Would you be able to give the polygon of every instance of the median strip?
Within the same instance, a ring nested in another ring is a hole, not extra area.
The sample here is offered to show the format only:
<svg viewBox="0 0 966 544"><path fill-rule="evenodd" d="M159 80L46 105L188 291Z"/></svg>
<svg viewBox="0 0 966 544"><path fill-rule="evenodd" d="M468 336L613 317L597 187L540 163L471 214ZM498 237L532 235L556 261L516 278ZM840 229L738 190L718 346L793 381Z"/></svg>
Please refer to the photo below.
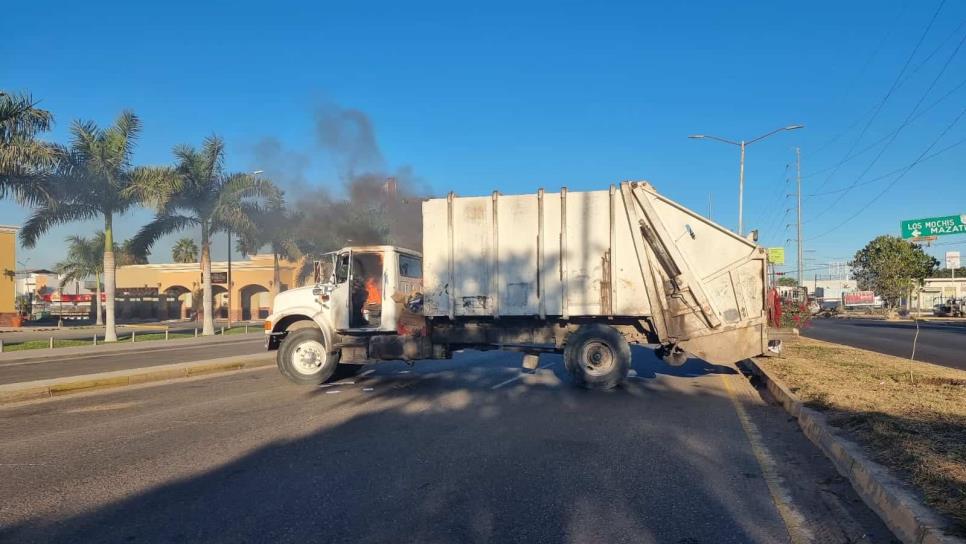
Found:
<svg viewBox="0 0 966 544"><path fill-rule="evenodd" d="M805 435L822 450L863 499L904 543L933 542L963 543L962 535L966 532L966 462L960 455L966 436L966 373L835 344L802 338L786 342L783 357L760 358L748 362L751 371L759 377L772 395L797 420ZM948 522L928 507L950 517Z"/></svg>
<svg viewBox="0 0 966 544"><path fill-rule="evenodd" d="M270 366L274 364L274 356L262 353L251 355L227 357L192 362L163 365L76 376L0 385L0 405L33 400L57 397L95 390L122 387L166 380L187 378L254 368Z"/></svg>

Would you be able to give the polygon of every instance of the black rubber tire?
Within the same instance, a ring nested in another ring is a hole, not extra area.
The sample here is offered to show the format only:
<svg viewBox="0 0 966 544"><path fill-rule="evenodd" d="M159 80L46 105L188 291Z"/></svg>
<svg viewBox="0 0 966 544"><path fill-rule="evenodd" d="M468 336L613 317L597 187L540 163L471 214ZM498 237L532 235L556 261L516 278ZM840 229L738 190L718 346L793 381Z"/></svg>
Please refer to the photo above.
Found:
<svg viewBox="0 0 966 544"><path fill-rule="evenodd" d="M627 377L631 364L631 354L629 345L623 336L615 329L609 326L595 323L583 325L568 338L564 351L564 363L575 384L585 388L606 390L615 388ZM592 360L595 354L606 360L603 366L595 366Z"/></svg>
<svg viewBox="0 0 966 544"><path fill-rule="evenodd" d="M282 341L277 352L277 365L282 375L294 383L301 385L319 385L329 380L339 366L340 352L331 353L325 352L325 359L318 371L311 373L302 372L295 364L293 355L300 344L311 341L317 342L322 345L324 350L325 342L321 330L314 328L305 328L290 332Z"/></svg>

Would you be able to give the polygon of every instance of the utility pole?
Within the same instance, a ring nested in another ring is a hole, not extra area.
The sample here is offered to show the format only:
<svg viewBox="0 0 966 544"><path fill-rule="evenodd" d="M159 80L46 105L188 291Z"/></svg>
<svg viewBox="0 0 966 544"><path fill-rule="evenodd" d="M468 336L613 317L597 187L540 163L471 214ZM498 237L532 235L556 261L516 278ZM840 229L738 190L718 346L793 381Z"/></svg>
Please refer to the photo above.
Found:
<svg viewBox="0 0 966 544"><path fill-rule="evenodd" d="M796 146L796 167L797 189L797 266L798 278L800 285L804 285L803 270L802 223L802 210L801 187L801 165L800 148Z"/></svg>
<svg viewBox="0 0 966 544"><path fill-rule="evenodd" d="M229 226L227 230L227 247L228 251L226 280L227 284L227 321L229 330L232 326L232 301L231 292L232 288L231 267L232 263L231 256L232 258L231 237L231 230Z"/></svg>

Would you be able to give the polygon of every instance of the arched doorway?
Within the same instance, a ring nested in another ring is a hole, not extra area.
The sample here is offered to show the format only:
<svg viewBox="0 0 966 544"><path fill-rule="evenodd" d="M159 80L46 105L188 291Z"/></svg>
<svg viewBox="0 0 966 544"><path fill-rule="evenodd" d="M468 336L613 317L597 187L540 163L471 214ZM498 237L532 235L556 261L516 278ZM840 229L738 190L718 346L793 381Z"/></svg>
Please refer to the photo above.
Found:
<svg viewBox="0 0 966 544"><path fill-rule="evenodd" d="M180 319L190 319L192 311L192 295L189 288L179 285L174 285L167 288L164 292L167 297L167 315L171 317L176 317Z"/></svg>
<svg viewBox="0 0 966 544"><path fill-rule="evenodd" d="M227 319L228 315L228 292L225 286L214 284L212 286L212 301L213 315L215 319Z"/></svg>
<svg viewBox="0 0 966 544"><path fill-rule="evenodd" d="M239 290L241 311L241 320L264 319L270 312L270 292L266 287L258 284L251 284L243 287Z"/></svg>

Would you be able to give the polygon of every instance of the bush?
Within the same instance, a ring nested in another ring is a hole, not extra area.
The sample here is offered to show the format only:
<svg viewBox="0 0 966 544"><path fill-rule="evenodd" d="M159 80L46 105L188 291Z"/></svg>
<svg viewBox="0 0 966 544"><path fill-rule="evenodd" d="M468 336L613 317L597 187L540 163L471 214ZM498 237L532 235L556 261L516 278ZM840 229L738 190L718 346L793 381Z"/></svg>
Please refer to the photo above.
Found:
<svg viewBox="0 0 966 544"><path fill-rule="evenodd" d="M795 328L802 329L810 326L811 315L807 303L803 302L798 302L790 300L782 300L782 307L781 320L780 324L781 328Z"/></svg>

